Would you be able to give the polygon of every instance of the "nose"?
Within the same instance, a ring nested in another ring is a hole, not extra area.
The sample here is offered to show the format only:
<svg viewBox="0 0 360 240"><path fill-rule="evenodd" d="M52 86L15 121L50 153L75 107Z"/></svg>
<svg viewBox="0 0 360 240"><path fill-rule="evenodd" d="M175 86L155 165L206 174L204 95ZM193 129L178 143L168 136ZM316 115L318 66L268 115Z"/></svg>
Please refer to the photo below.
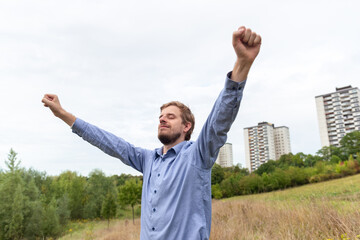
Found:
<svg viewBox="0 0 360 240"><path fill-rule="evenodd" d="M164 116L163 116L159 118L160 123L165 123L166 121Z"/></svg>

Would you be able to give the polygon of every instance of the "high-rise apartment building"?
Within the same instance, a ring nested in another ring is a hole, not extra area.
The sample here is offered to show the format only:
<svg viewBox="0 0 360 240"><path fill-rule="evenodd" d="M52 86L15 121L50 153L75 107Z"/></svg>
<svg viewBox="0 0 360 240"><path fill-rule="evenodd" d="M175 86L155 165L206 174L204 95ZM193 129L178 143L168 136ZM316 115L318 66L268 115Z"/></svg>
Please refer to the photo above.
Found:
<svg viewBox="0 0 360 240"><path fill-rule="evenodd" d="M347 87L336 88L336 92L326 94L315 97L321 142L322 147L327 146L339 146L339 142L346 134L356 130L360 130L360 108L359 106L360 92L358 88L354 88L350 86L345 86Z"/></svg>
<svg viewBox="0 0 360 240"><path fill-rule="evenodd" d="M222 167L232 167L233 165L233 155L232 144L230 143L225 143L220 149L217 159L216 158L216 163L220 165Z"/></svg>
<svg viewBox="0 0 360 240"><path fill-rule="evenodd" d="M289 128L285 126L276 127L272 124L267 122L261 122L256 126L244 128L245 151L246 165L250 172L255 171L261 164L265 163L269 160L275 160L279 159L281 155L286 154L291 152L290 141Z"/></svg>

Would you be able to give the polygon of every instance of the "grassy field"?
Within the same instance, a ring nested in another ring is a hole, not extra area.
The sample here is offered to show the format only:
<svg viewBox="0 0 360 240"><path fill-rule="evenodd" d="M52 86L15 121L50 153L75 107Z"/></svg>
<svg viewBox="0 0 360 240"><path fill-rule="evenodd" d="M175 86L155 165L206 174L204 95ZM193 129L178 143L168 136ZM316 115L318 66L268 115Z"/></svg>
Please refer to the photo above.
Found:
<svg viewBox="0 0 360 240"><path fill-rule="evenodd" d="M282 191L237 197L221 200L213 201L211 240L286 239L293 240L326 239L360 239L360 174L353 176L335 180L303 186ZM94 239L108 240L117 239L135 240L139 239L140 221L138 218L134 225L131 220L123 220L113 221L108 229L107 222L88 223L82 230L67 235L61 240Z"/></svg>

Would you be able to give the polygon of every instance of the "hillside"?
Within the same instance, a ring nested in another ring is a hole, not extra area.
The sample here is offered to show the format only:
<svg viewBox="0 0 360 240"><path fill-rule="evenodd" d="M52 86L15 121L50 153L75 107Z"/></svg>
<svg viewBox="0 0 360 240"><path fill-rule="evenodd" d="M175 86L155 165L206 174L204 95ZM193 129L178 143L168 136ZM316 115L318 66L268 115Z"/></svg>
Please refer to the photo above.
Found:
<svg viewBox="0 0 360 240"><path fill-rule="evenodd" d="M236 197L223 200L213 201L213 211L211 240L258 239L307 239L360 239L360 174L353 176L320 183L312 184L286 190L261 194ZM66 236L62 240L89 239L100 239L104 240L119 239L139 239L140 221L135 222L135 226L129 221L124 220L114 222L108 230L105 223L90 224L81 232Z"/></svg>

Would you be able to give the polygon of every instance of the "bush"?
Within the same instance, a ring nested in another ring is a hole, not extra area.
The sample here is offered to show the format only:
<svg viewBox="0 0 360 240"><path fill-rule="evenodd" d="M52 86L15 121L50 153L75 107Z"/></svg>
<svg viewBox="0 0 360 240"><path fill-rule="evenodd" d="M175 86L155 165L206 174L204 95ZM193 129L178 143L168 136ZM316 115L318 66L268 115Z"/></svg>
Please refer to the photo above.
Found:
<svg viewBox="0 0 360 240"><path fill-rule="evenodd" d="M249 194L263 192L264 190L264 184L262 178L256 174L251 174L251 175L243 177L239 182L239 186L242 194Z"/></svg>
<svg viewBox="0 0 360 240"><path fill-rule="evenodd" d="M220 188L219 184L216 184L211 186L212 197L216 199L221 199L223 196L222 192Z"/></svg>

